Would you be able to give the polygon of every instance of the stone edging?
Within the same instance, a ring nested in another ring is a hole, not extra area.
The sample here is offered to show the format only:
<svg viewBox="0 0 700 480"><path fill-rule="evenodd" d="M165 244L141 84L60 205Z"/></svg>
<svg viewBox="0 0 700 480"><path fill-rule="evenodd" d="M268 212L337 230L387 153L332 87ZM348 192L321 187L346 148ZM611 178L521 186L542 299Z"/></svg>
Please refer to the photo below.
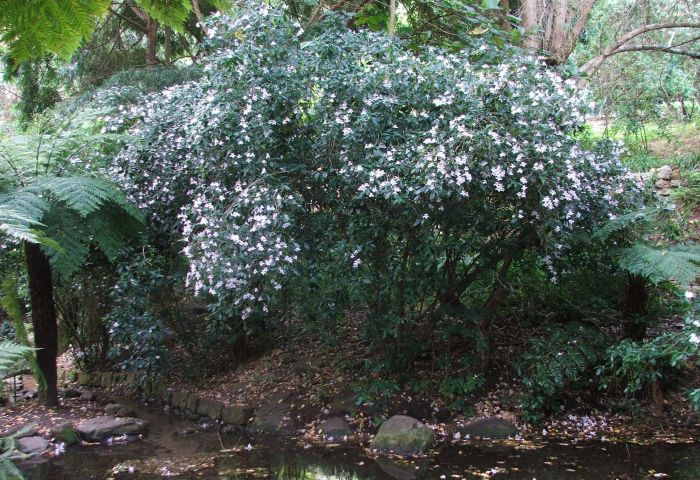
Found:
<svg viewBox="0 0 700 480"><path fill-rule="evenodd" d="M245 427L254 412L253 408L248 405L237 405L229 406L217 401L199 397L187 391L169 389L161 380L154 380L145 375L140 375L132 373L112 372L89 373L77 372L68 372L65 377L68 381L75 382L79 385L89 387L102 387L107 388L119 386L137 390L159 401L161 405L169 407L171 411L187 417L206 417L212 420L236 427Z"/></svg>

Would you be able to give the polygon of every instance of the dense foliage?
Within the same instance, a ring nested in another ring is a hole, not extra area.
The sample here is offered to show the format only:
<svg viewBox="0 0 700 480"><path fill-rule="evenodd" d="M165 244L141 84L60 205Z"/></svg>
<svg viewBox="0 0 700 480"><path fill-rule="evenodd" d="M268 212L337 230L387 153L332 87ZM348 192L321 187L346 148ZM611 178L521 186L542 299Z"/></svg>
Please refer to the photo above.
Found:
<svg viewBox="0 0 700 480"><path fill-rule="evenodd" d="M574 237L619 214L632 197L618 159L619 147L607 141L585 147L575 136L583 124L587 105L576 96L574 87L529 57L504 52L496 65L488 46L453 54L432 47L417 55L400 41L382 34L351 31L331 16L317 31L307 32L280 12L263 5L237 17L217 20L210 54L204 61L205 77L169 88L111 118L109 130L128 130L133 139L113 163L111 173L148 217L153 239L162 249L183 250L189 261L188 286L212 299L213 318L242 325L245 332L254 332L262 320L280 312L282 302L328 291L327 303L370 306L370 327L391 343L406 341L419 325L436 320L461 302L468 289L526 251L533 250L550 269L552 281L558 277L556 262L569 248ZM325 288L324 281L340 288Z"/></svg>

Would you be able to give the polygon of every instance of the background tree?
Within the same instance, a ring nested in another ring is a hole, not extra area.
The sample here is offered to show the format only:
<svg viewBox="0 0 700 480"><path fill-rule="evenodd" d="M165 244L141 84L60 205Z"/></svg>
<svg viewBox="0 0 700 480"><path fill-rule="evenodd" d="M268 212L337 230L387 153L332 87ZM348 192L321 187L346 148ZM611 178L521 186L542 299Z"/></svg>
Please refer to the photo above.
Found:
<svg viewBox="0 0 700 480"><path fill-rule="evenodd" d="M111 261L115 258L121 246L134 236L142 222L141 213L129 204L123 194L109 181L94 177L75 175L78 164L85 173L110 138L107 134L101 142L91 131L76 129L67 135L68 125L49 124L45 130L6 138L0 149L0 158L3 163L0 169L0 213L4 213L0 231L12 241L11 245L23 252L28 280L32 321L38 366L46 383L46 389L41 392L41 399L48 405L57 405L57 384L56 357L58 353L58 325L53 291L56 278L69 278L84 262L91 248L95 248Z"/></svg>

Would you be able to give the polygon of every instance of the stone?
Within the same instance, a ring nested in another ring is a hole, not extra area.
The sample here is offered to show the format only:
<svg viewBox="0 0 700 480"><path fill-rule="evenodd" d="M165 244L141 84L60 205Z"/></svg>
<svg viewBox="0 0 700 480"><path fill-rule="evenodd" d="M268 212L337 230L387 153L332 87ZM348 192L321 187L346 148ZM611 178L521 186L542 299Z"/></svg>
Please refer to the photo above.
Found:
<svg viewBox="0 0 700 480"><path fill-rule="evenodd" d="M331 404L331 411L335 414L353 414L358 411L358 407L356 403L357 397L356 393L350 388L343 390L336 395Z"/></svg>
<svg viewBox="0 0 700 480"><path fill-rule="evenodd" d="M81 372L78 374L78 378L77 383L80 385L85 386L90 385L91 381L90 380L90 375L86 373Z"/></svg>
<svg viewBox="0 0 700 480"><path fill-rule="evenodd" d="M104 409L106 414L109 415L116 415L124 406L121 404L115 403L111 403L106 405Z"/></svg>
<svg viewBox="0 0 700 480"><path fill-rule="evenodd" d="M118 410L115 415L118 417L138 417L137 412L131 408L126 406L124 406Z"/></svg>
<svg viewBox="0 0 700 480"><path fill-rule="evenodd" d="M0 434L0 437L7 437L12 436L16 439L27 437L37 436L38 432L37 428L33 425L25 425L13 428Z"/></svg>
<svg viewBox="0 0 700 480"><path fill-rule="evenodd" d="M671 180L670 183L672 188L678 188L682 186L682 181L679 179L673 179L675 180Z"/></svg>
<svg viewBox="0 0 700 480"><path fill-rule="evenodd" d="M59 395L63 398L79 398L81 394L81 391L73 389L66 389L59 392Z"/></svg>
<svg viewBox="0 0 700 480"><path fill-rule="evenodd" d="M505 439L517 435L518 431L514 423L503 418L497 417L488 417L477 419L458 429L463 439L468 435L472 438L476 437L494 439Z"/></svg>
<svg viewBox="0 0 700 480"><path fill-rule="evenodd" d="M325 420L320 424L319 429L322 434L327 437L332 437L336 439L342 438L347 435L351 435L352 431L350 427L344 419L340 417L332 417Z"/></svg>
<svg viewBox="0 0 700 480"><path fill-rule="evenodd" d="M50 434L55 441L60 442L66 443L67 445L71 445L79 443L79 438L76 430L74 426L69 423L65 423L51 429Z"/></svg>
<svg viewBox="0 0 700 480"><path fill-rule="evenodd" d="M17 449L23 453L28 454L40 454L49 449L49 441L39 436L30 436L28 437L24 437L17 440Z"/></svg>
<svg viewBox="0 0 700 480"><path fill-rule="evenodd" d="M172 400L172 405L177 408L182 412L186 409L187 405L188 392L177 390L173 391Z"/></svg>
<svg viewBox="0 0 700 480"><path fill-rule="evenodd" d="M118 418L107 416L102 416L82 421L77 427L77 431L82 438L89 441L101 441L111 436L128 435L133 435L145 433L147 429L147 422L136 418Z"/></svg>
<svg viewBox="0 0 700 480"><path fill-rule="evenodd" d="M96 400L96 394L90 390L83 390L79 398L81 401L92 402Z"/></svg>
<svg viewBox="0 0 700 480"><path fill-rule="evenodd" d="M289 419L288 414L291 409L291 405L288 402L293 392L287 390L284 390L274 393L267 398L265 404L256 411L253 423L253 430L272 433L287 432L289 425Z"/></svg>
<svg viewBox="0 0 700 480"><path fill-rule="evenodd" d="M654 187L658 190L663 190L671 187L671 181L669 180L664 179L660 179L655 182Z"/></svg>
<svg viewBox="0 0 700 480"><path fill-rule="evenodd" d="M378 432L372 441L370 447L385 453L392 452L403 455L414 455L423 452L432 445L434 438L433 432L421 422L414 418L402 415L395 415L382 424Z"/></svg>
<svg viewBox="0 0 700 480"><path fill-rule="evenodd" d="M108 372L104 372L106 373L102 373L101 378L100 385L103 387L108 388L106 387L111 387L112 383L112 373Z"/></svg>
<svg viewBox="0 0 700 480"><path fill-rule="evenodd" d="M253 414L253 409L248 406L235 405L237 406L224 406L221 410L220 415L221 421L229 425L240 426L247 426L248 421Z"/></svg>
<svg viewBox="0 0 700 480"><path fill-rule="evenodd" d="M194 395L189 395L187 399L186 408L189 412L196 414L198 405L200 398Z"/></svg>
<svg viewBox="0 0 700 480"><path fill-rule="evenodd" d="M681 180L681 173L679 168L675 167L672 172L672 180Z"/></svg>
<svg viewBox="0 0 700 480"><path fill-rule="evenodd" d="M202 415L208 417L213 420L219 420L221 414L222 408L222 404L216 401L208 399L200 398L197 407L197 413Z"/></svg>
<svg viewBox="0 0 700 480"><path fill-rule="evenodd" d="M657 178L663 180L671 180L673 177L673 169L672 167L668 165L664 165L664 166L659 167L656 173Z"/></svg>

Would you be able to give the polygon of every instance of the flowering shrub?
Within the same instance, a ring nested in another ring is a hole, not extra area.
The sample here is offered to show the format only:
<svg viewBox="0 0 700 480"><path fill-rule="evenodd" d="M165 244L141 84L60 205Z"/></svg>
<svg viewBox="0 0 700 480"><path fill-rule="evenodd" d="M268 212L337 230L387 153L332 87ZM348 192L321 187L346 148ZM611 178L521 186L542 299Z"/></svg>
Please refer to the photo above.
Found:
<svg viewBox="0 0 700 480"><path fill-rule="evenodd" d="M198 81L177 84L110 118L110 130L128 129L133 139L114 161L111 172L148 216L153 238L162 246L176 245L189 258L188 284L242 321L270 316L285 291L302 300L325 290L342 291L354 301L370 306L372 317L391 327L380 332L380 338L398 338L417 322L433 318L445 304L456 304L474 282L492 275L505 258L530 250L541 256L556 280L556 259L569 249L572 238L623 211L626 189L617 145L603 141L586 149L574 136L581 128L588 105L577 96L574 86L530 57L506 53L499 64L482 63L489 47L452 54L433 47L417 55L397 39L378 33L351 31L333 17L311 33L268 5L257 5L233 19L221 16L211 27L211 48ZM328 263L345 266L334 269L336 289L312 289L314 276Z"/></svg>

